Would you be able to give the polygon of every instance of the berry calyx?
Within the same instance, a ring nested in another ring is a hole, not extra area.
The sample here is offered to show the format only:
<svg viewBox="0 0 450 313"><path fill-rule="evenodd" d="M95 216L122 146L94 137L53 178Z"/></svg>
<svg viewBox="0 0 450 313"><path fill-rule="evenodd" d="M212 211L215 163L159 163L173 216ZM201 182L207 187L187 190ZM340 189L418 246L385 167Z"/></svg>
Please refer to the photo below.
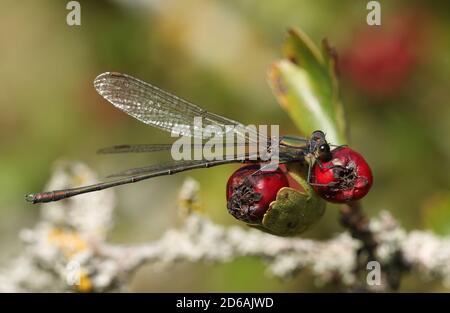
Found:
<svg viewBox="0 0 450 313"><path fill-rule="evenodd" d="M360 154L346 146L344 146L333 150L331 160L326 162L315 162L312 171L312 180L311 184L318 195L329 202L342 203L360 199L368 193L373 183L373 178L371 170L364 158Z"/></svg>
<svg viewBox="0 0 450 313"><path fill-rule="evenodd" d="M271 203L276 200L277 193L283 187L290 186L286 174L279 168L273 171L261 171L261 165L255 164L241 167L231 175L227 183L227 190L226 194L227 200L227 206L229 213L239 220L253 224L261 222Z"/></svg>

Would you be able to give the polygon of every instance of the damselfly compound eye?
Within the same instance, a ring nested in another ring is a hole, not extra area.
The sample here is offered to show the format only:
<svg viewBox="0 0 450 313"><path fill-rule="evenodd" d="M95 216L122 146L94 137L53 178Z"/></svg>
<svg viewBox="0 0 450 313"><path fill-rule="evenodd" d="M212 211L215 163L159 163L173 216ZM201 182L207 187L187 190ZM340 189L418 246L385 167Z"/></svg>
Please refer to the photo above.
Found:
<svg viewBox="0 0 450 313"><path fill-rule="evenodd" d="M261 171L260 165L255 164L242 167L233 173L229 179L227 185L227 206L229 213L239 220L253 224L260 223L269 207L271 202L275 201L278 191L283 187L289 186L287 177L279 167L274 171Z"/></svg>
<svg viewBox="0 0 450 313"><path fill-rule="evenodd" d="M372 186L373 178L370 167L361 155L348 147L341 147L331 151L331 159L326 162L318 161L314 164L312 181L311 183L315 191L324 199L331 202L342 203L360 199L366 195Z"/></svg>
<svg viewBox="0 0 450 313"><path fill-rule="evenodd" d="M325 143L326 144L321 144L319 147L319 160L323 161L324 162L329 162L327 161L331 160L332 156L331 154L329 145Z"/></svg>

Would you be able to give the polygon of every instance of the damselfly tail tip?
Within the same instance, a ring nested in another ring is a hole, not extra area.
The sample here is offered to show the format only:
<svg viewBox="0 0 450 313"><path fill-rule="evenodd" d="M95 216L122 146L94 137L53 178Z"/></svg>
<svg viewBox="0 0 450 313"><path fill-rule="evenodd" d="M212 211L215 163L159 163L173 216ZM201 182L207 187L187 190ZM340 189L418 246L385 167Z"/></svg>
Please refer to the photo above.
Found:
<svg viewBox="0 0 450 313"><path fill-rule="evenodd" d="M34 194L29 194L25 196L25 200L28 202L35 203L36 201L36 195Z"/></svg>

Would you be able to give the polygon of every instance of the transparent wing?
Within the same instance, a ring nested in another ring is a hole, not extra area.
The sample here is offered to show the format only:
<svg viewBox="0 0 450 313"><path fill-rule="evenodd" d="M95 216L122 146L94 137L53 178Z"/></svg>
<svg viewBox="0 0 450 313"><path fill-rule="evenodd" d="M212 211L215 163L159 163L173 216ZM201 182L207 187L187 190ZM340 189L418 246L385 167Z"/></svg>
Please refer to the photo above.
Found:
<svg viewBox="0 0 450 313"><path fill-rule="evenodd" d="M129 145L125 144L123 145L119 145L103 148L98 150L97 153L103 154L122 153L131 153L152 152L167 151L171 149L172 145L173 144L143 144Z"/></svg>
<svg viewBox="0 0 450 313"><path fill-rule="evenodd" d="M124 145L119 145L108 147L103 148L98 150L97 153L103 154L126 153L138 153L167 151L171 150L174 144L136 144L132 145L128 144L122 144ZM257 147L257 144L249 144L241 143L227 144L229 143L224 144L220 143L224 147L235 147L233 148L245 146L247 150L251 147ZM194 144L189 147L192 149L201 149L213 147L214 142L209 142L204 144Z"/></svg>
<svg viewBox="0 0 450 313"><path fill-rule="evenodd" d="M163 172L169 175L172 173L189 170L190 169L203 168L207 168L216 165L231 163L237 163L242 161L237 159L225 160L214 160L210 161L202 159L204 160L193 160L169 161L165 163L156 164L148 166L129 169L127 170L109 175L108 178L115 177L135 176L136 175L155 173L159 173Z"/></svg>
<svg viewBox="0 0 450 313"><path fill-rule="evenodd" d="M221 129L221 131L214 130L214 134L218 136L226 136L226 134L231 132L250 142L258 139L257 132L253 129L246 129L244 125L238 122L207 111L191 103L158 88L150 84L125 74L110 72L106 72L98 76L94 81L94 85L98 93L116 107L142 122L171 133L174 131L180 135L201 138L201 134L207 126L215 126ZM193 122L195 117L200 117L202 121L202 127ZM233 126L227 128L226 125Z"/></svg>
<svg viewBox="0 0 450 313"><path fill-rule="evenodd" d="M257 158L252 158L253 155L246 154L232 157L228 159L224 156L224 160L208 160L204 159L200 160L190 160L170 161L153 165L129 169L109 175L108 177L122 177L164 172L168 175L177 172L199 168L206 168L223 164L234 163L259 163L262 161ZM294 158L288 151L285 151L280 153L279 163L283 163L295 161L301 161L298 157Z"/></svg>

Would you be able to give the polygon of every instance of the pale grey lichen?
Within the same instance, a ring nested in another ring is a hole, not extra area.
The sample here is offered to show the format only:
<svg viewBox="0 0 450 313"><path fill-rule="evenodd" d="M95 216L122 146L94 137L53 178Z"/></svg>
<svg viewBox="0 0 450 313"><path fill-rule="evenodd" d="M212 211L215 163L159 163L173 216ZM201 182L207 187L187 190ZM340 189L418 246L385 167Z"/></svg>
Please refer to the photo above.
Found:
<svg viewBox="0 0 450 313"><path fill-rule="evenodd" d="M441 238L430 232L422 231L412 231L401 244L401 249L403 252L404 259L408 262L416 273L420 274L424 278L441 278L445 287L450 288L450 238Z"/></svg>
<svg viewBox="0 0 450 313"><path fill-rule="evenodd" d="M370 229L375 236L375 239L378 243L376 251L377 259L378 260L386 264L390 262L395 253L401 249L401 243L406 239L407 235L406 231L400 227L390 213L386 211L382 211L378 218L373 218L370 223Z"/></svg>

